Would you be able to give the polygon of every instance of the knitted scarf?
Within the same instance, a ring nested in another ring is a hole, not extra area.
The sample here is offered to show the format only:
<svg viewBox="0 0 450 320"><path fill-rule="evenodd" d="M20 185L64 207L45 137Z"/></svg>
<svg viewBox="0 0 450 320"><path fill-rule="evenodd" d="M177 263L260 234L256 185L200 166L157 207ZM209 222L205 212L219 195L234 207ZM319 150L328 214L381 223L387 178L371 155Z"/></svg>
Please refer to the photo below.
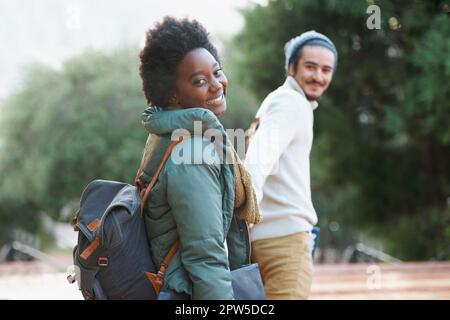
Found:
<svg viewBox="0 0 450 320"><path fill-rule="evenodd" d="M247 170L246 170L239 157L236 151L232 148L233 163L235 175L235 192L234 213L238 218L243 219L250 224L256 224L261 221L261 217L259 212L259 208L257 204L256 195L253 188L251 177Z"/></svg>

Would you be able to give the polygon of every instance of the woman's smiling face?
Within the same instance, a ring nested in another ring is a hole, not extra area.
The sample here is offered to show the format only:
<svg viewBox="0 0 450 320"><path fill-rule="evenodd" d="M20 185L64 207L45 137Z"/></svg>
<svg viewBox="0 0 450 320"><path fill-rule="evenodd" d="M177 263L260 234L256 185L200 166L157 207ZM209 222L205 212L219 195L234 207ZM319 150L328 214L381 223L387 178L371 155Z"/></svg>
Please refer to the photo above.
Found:
<svg viewBox="0 0 450 320"><path fill-rule="evenodd" d="M226 97L228 81L219 64L209 51L203 48L198 48L189 52L183 59L178 67L175 88L171 96L171 106L185 108L201 107L208 109L218 116L222 114L226 111Z"/></svg>

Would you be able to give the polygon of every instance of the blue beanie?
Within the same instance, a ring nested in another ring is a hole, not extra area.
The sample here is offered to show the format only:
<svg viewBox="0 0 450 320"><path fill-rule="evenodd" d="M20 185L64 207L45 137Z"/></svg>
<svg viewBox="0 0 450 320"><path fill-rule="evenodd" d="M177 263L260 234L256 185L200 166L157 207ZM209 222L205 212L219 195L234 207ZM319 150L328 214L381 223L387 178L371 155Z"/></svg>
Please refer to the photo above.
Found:
<svg viewBox="0 0 450 320"><path fill-rule="evenodd" d="M338 58L338 54L336 48L333 43L329 38L324 35L313 30L302 33L301 35L300 35L290 40L286 43L284 48L285 52L285 69L287 73L288 71L289 64L293 62L297 56L300 49L306 45L313 45L322 46L332 51L334 55L335 59L334 65L334 69L336 69Z"/></svg>

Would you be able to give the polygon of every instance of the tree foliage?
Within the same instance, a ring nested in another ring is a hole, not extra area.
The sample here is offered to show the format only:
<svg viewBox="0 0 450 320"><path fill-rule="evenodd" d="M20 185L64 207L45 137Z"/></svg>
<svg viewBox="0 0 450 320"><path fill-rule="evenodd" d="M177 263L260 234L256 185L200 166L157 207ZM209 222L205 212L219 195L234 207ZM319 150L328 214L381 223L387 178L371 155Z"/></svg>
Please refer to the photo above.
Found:
<svg viewBox="0 0 450 320"><path fill-rule="evenodd" d="M0 170L2 177L0 184L0 197L3 204L0 211L3 227L9 229L13 226L34 230L39 227L38 214L43 211L57 218L62 207L69 202L80 197L83 187L94 178L115 179L132 182L138 165L146 135L140 124L140 113L145 107L137 71L137 55L135 50L121 50L110 55L94 52L86 53L65 63L60 71L41 65L30 66L22 88L7 100L6 105L2 107L1 126L1 138L3 142L0 155Z"/></svg>

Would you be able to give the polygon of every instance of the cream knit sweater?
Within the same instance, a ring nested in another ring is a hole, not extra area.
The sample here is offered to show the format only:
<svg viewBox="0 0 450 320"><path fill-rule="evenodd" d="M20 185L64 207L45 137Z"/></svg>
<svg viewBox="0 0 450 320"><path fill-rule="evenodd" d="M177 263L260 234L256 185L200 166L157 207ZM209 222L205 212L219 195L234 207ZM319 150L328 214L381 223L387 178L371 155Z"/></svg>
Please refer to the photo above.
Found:
<svg viewBox="0 0 450 320"><path fill-rule="evenodd" d="M262 222L254 226L251 232L252 240L264 239L283 236L302 231L311 231L313 225L317 224L317 216L311 200L310 175L310 162L309 158L313 140L313 110L318 107L317 102L311 102L307 100L302 90L295 79L288 76L284 84L266 97L256 115L260 120L260 125L248 149L245 161L245 165L251 174L262 218Z"/></svg>

